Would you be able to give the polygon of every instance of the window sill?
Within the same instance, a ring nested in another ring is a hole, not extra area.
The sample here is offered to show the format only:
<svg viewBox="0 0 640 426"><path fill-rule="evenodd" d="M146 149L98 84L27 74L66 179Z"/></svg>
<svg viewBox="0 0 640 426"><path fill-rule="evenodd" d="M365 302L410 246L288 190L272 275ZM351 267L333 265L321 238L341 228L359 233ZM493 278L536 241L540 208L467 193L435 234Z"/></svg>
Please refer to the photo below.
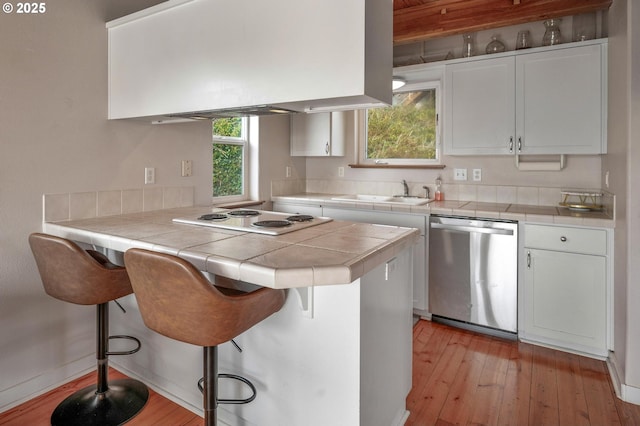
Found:
<svg viewBox="0 0 640 426"><path fill-rule="evenodd" d="M388 164L347 164L351 168L366 168L389 169L443 169L447 166L441 164L439 165L434 164L432 165L410 165Z"/></svg>

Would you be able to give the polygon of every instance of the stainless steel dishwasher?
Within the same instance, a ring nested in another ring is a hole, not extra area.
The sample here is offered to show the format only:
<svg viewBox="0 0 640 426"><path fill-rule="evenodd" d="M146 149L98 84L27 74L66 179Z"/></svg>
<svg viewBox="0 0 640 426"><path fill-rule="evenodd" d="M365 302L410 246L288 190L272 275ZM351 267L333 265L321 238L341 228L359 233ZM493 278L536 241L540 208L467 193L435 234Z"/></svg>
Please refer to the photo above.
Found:
<svg viewBox="0 0 640 426"><path fill-rule="evenodd" d="M518 227L517 222L510 221L431 215L429 231L429 310L434 320L490 334L514 338L517 332L517 273Z"/></svg>

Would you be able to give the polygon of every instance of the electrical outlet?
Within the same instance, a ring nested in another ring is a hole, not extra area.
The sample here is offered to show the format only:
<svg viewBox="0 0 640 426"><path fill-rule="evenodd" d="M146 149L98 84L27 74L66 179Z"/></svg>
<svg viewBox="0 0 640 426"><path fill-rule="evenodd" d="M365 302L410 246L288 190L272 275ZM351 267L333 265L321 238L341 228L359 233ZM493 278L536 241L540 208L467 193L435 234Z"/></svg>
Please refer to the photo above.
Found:
<svg viewBox="0 0 640 426"><path fill-rule="evenodd" d="M286 166L285 171L285 177L291 177L291 168L290 166Z"/></svg>
<svg viewBox="0 0 640 426"><path fill-rule="evenodd" d="M466 181L467 179L467 169L461 169L458 168L454 169L454 180L459 181Z"/></svg>
<svg viewBox="0 0 640 426"><path fill-rule="evenodd" d="M482 173L481 169L473 169L473 181L481 181L482 179Z"/></svg>
<svg viewBox="0 0 640 426"><path fill-rule="evenodd" d="M188 177L192 176L192 160L182 160L181 165L181 176L184 177Z"/></svg>
<svg viewBox="0 0 640 426"><path fill-rule="evenodd" d="M345 171L344 167L338 167L338 177L344 177L344 171Z"/></svg>
<svg viewBox="0 0 640 426"><path fill-rule="evenodd" d="M151 167L146 167L145 170L145 179L144 183L147 184L154 184L155 182L155 168Z"/></svg>

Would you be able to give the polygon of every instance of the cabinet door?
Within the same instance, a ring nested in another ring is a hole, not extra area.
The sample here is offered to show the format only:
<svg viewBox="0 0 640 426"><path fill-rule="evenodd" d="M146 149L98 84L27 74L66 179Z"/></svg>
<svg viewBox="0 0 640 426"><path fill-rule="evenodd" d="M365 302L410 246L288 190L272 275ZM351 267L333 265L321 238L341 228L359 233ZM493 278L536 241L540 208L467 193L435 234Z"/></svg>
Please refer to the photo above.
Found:
<svg viewBox="0 0 640 426"><path fill-rule="evenodd" d="M325 112L327 113L293 114L291 117L291 156L339 156L344 155L345 136L346 124L345 112Z"/></svg>
<svg viewBox="0 0 640 426"><path fill-rule="evenodd" d="M516 56L516 108L517 114L516 133L522 154L597 154L606 152L605 117L605 109L606 96L602 65L603 47L599 45L591 45Z"/></svg>
<svg viewBox="0 0 640 426"><path fill-rule="evenodd" d="M525 306L524 323L524 333L526 337L536 339L536 336L547 342L568 348L606 356L606 258L602 256L587 255L546 250L526 249L524 254L528 257L524 275Z"/></svg>
<svg viewBox="0 0 640 426"><path fill-rule="evenodd" d="M512 153L515 121L515 91L514 57L480 60L471 62L448 65L445 72L445 117L444 147L446 155L488 155Z"/></svg>

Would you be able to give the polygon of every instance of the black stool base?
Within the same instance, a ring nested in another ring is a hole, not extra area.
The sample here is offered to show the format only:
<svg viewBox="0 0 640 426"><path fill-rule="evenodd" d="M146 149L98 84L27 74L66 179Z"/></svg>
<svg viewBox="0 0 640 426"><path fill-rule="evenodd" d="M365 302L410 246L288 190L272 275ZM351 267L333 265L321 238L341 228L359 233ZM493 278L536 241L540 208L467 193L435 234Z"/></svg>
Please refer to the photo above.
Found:
<svg viewBox="0 0 640 426"><path fill-rule="evenodd" d="M108 384L108 390L98 395L96 385L92 385L78 391L66 398L54 411L51 417L51 426L85 426L90 425L111 426L120 425L128 421L141 411L148 399L148 388L141 382L131 379L112 380Z"/></svg>

